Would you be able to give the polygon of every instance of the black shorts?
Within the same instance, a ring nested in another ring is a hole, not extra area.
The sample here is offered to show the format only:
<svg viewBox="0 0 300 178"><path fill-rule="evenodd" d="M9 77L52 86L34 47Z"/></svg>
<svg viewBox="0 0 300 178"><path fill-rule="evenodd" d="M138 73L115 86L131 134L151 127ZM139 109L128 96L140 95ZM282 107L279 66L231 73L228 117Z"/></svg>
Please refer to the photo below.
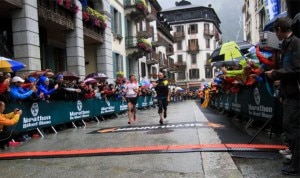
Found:
<svg viewBox="0 0 300 178"><path fill-rule="evenodd" d="M137 97L126 97L127 104L128 103L133 103L131 104L136 105L137 101Z"/></svg>

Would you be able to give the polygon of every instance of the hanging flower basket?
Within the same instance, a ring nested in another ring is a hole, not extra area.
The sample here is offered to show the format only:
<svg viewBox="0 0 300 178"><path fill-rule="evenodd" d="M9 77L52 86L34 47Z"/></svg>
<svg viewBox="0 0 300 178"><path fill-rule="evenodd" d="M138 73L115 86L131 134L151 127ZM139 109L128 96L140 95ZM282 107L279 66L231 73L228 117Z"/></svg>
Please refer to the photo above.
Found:
<svg viewBox="0 0 300 178"><path fill-rule="evenodd" d="M88 7L82 10L82 18L84 22L86 22L91 25L104 29L107 27L106 20L105 16L97 11L89 7Z"/></svg>
<svg viewBox="0 0 300 178"><path fill-rule="evenodd" d="M138 9L144 13L145 15L149 14L148 10L148 6L145 0L136 0L135 4L137 9Z"/></svg>
<svg viewBox="0 0 300 178"><path fill-rule="evenodd" d="M146 39L142 38L138 41L137 46L137 47L144 50L148 52L152 52L152 47L151 43L149 43Z"/></svg>

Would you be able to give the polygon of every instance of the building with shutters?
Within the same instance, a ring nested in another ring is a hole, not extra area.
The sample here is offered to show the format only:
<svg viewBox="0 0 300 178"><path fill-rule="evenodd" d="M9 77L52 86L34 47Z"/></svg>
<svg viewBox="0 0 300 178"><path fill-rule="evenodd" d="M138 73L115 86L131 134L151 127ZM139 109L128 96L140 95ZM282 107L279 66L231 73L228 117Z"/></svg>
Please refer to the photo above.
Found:
<svg viewBox="0 0 300 178"><path fill-rule="evenodd" d="M113 72L110 31L110 17L109 0L96 1L82 0L62 0L58 1L36 0L4 0L0 2L0 15L1 21L4 25L0 26L1 42L0 55L20 61L26 64L26 68L19 72L29 72L46 69L52 69L54 73L66 70L75 72L83 79L86 74L90 72L102 72L107 74L111 79L113 76Z"/></svg>
<svg viewBox="0 0 300 178"><path fill-rule="evenodd" d="M219 44L221 40L220 20L214 10L210 5L207 7L193 5L187 1L183 0L179 2L176 2L176 6L172 8L161 10L162 17L168 21L172 28L171 32L175 38L174 49L174 53L173 57L175 62L175 68L176 70L175 77L177 85L190 90L194 90L199 89L201 82L208 81L213 78L213 72L209 62L208 61L209 57L213 51Z"/></svg>

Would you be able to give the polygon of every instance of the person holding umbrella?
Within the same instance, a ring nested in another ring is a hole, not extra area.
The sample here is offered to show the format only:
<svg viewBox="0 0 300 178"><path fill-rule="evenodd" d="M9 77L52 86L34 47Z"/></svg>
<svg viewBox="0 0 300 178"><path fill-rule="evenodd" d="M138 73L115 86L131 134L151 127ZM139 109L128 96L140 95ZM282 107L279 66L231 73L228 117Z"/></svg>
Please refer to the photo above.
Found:
<svg viewBox="0 0 300 178"><path fill-rule="evenodd" d="M159 79L157 81L152 83L152 85L155 89L157 93L157 97L158 105L159 106L158 111L160 118L159 124L160 123L162 126L163 122L163 118L166 118L167 116L167 101L169 89L168 86L168 80L165 78L163 73L161 72L158 73L158 77Z"/></svg>

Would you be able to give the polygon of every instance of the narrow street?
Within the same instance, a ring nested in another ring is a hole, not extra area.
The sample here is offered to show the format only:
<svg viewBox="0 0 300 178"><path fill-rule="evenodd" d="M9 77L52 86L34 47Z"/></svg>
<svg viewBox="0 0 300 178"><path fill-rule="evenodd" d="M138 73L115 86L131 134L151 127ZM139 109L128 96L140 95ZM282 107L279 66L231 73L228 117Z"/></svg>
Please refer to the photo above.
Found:
<svg viewBox="0 0 300 178"><path fill-rule="evenodd" d="M1 174L6 177L205 177L209 178L216 177L282 177L280 170L282 160L280 156L277 152L194 152L185 151L180 153L165 153L121 154L117 155L111 154L104 156L92 156L53 158L30 159L0 160ZM107 119L99 123L95 122L89 122L86 127L66 129L55 134L48 134L43 138L34 138L16 147L11 147L7 150L1 151L1 154L12 152L37 151L93 149L108 148L153 147L160 145L181 145L235 143L244 144L248 142L251 137L235 124L232 123L230 118L209 109L199 109L197 101L191 100L169 104L168 112L168 116L164 123L170 128L152 129L128 129L126 114L120 115L116 118ZM146 126L152 128L160 125L156 107L138 111L138 121L132 127ZM264 144L281 144L278 138L269 139L267 134L263 133L253 142ZM180 123L198 123L198 126L190 127L174 128L170 127ZM123 128L123 131L116 131L116 128ZM113 128L114 132L109 132L108 128Z"/></svg>

